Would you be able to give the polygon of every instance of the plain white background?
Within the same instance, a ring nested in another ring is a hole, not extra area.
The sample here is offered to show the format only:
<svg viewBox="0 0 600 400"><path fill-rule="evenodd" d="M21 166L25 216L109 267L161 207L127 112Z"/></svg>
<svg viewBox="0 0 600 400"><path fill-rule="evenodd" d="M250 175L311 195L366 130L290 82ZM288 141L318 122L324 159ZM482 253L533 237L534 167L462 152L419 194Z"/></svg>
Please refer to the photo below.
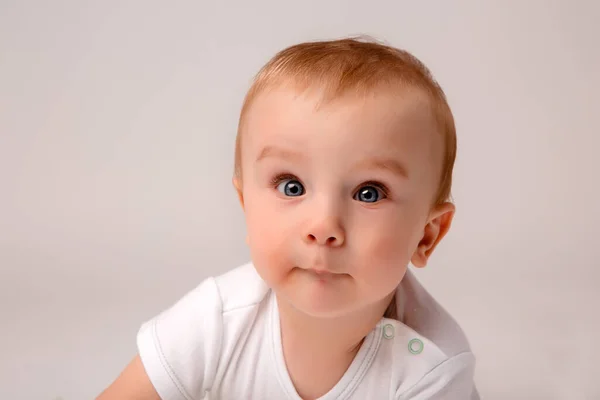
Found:
<svg viewBox="0 0 600 400"><path fill-rule="evenodd" d="M22 1L1 1L0 5L0 399L72 400L91 399L111 382L135 353L135 336L140 324L170 305L209 275L221 273L248 260L242 216L231 183L235 131L240 105L253 75L277 50L300 41L367 34L413 52L427 64L446 91L457 121L459 145L454 191L458 212L452 230L419 278L464 327L478 356L477 383L484 399L600 399L598 283L599 168L600 6L594 1L274 1Z"/></svg>

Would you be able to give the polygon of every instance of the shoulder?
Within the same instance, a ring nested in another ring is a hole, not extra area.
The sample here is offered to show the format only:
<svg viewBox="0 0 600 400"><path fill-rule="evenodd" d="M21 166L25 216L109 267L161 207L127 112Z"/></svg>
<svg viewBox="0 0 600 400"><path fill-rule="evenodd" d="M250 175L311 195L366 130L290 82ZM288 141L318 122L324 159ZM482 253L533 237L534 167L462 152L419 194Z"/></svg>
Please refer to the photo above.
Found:
<svg viewBox="0 0 600 400"><path fill-rule="evenodd" d="M399 321L384 319L383 328L385 334L385 325L391 325L396 336L385 345L391 346L393 378L397 399L421 398L444 399L478 399L473 379L476 360L465 334L454 318L421 286L412 273L408 272L397 291L397 305Z"/></svg>
<svg viewBox="0 0 600 400"><path fill-rule="evenodd" d="M469 349L455 354L447 354L429 338L415 331L400 321L388 319L383 319L380 326L382 337L376 368L380 375L389 374L395 400L416 399L475 400L479 398L474 383L475 357Z"/></svg>
<svg viewBox="0 0 600 400"><path fill-rule="evenodd" d="M449 357L458 354L470 351L470 345L466 335L458 323L442 305L438 303L430 293L422 286L413 273L409 270L397 290L397 308L399 312L399 318L403 324L427 338Z"/></svg>
<svg viewBox="0 0 600 400"><path fill-rule="evenodd" d="M269 291L268 287L257 272L252 263L247 263L214 278L214 282L218 292L220 301L222 305L222 312L227 313L234 310L242 308L255 306L261 302Z"/></svg>
<svg viewBox="0 0 600 400"><path fill-rule="evenodd" d="M220 275L208 277L169 307L161 312L147 323L153 325L156 333L164 335L175 333L180 340L198 338L198 331L214 331L222 327L223 315L233 310L255 306L261 302L269 290L256 271L251 263L247 263L224 273Z"/></svg>
<svg viewBox="0 0 600 400"><path fill-rule="evenodd" d="M460 400L479 400L479 396L474 382L475 358L472 352L468 351L450 357L446 357L436 362L431 363L422 372L424 373L413 376L415 379L399 385L396 390L396 400L405 400L418 398L429 399Z"/></svg>
<svg viewBox="0 0 600 400"><path fill-rule="evenodd" d="M235 340L235 331L242 331L253 317L256 307L268 293L269 289L256 272L252 264L247 263L220 275L207 278L172 305L142 325L137 336L138 350L145 369L161 398L183 399L188 400L197 398L210 389L214 381L223 349L229 345L228 340ZM235 309L241 312L231 314Z"/></svg>

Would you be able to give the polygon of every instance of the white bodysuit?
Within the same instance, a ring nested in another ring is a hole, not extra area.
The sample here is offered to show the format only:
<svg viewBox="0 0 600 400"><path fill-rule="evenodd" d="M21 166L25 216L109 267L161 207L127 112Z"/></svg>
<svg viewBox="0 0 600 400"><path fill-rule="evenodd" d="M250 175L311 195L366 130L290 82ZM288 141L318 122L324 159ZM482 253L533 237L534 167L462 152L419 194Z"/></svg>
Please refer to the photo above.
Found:
<svg viewBox="0 0 600 400"><path fill-rule="evenodd" d="M246 264L219 276L208 278L171 307L141 326L137 339L139 354L149 378L163 400L301 400L294 388L286 368L282 349L276 296L259 276L252 264ZM352 363L339 382L318 400L413 399L475 400L479 398L473 380L475 359L464 333L455 321L421 286L408 270L397 290L396 297L399 320L383 318L368 335Z"/></svg>

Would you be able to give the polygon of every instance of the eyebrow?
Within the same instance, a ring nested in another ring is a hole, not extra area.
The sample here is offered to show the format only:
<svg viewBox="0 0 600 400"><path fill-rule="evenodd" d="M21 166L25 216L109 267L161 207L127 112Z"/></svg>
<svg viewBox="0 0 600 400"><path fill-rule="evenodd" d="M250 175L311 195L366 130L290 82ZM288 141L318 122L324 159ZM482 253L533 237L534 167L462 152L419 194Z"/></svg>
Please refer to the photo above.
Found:
<svg viewBox="0 0 600 400"><path fill-rule="evenodd" d="M287 159L300 159L304 158L301 153L291 150L278 147L270 146L265 146L259 154L256 160L258 162L264 159L269 157L273 157Z"/></svg>
<svg viewBox="0 0 600 400"><path fill-rule="evenodd" d="M409 175L408 170L404 164L394 159L382 158L369 158L359 162L355 167L358 169L362 168L371 169L380 169L387 170L405 179L409 179Z"/></svg>
<svg viewBox="0 0 600 400"><path fill-rule="evenodd" d="M403 163L391 158L367 158L357 163L354 167L354 169L378 169L387 170L405 179L409 179L409 175L408 170ZM256 160L258 162L266 158L271 157L286 159L303 159L304 157L301 153L288 149L272 146L266 146L260 152Z"/></svg>

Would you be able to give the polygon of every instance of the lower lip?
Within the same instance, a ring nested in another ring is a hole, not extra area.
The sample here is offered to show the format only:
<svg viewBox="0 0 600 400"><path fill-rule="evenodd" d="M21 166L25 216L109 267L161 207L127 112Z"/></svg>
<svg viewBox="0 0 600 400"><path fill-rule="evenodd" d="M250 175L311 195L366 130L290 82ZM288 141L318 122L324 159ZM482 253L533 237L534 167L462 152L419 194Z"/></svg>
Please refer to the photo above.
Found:
<svg viewBox="0 0 600 400"><path fill-rule="evenodd" d="M328 281L333 279L336 278L336 274L324 271L318 271L310 269L308 270L307 270L311 275L318 279L322 281Z"/></svg>

